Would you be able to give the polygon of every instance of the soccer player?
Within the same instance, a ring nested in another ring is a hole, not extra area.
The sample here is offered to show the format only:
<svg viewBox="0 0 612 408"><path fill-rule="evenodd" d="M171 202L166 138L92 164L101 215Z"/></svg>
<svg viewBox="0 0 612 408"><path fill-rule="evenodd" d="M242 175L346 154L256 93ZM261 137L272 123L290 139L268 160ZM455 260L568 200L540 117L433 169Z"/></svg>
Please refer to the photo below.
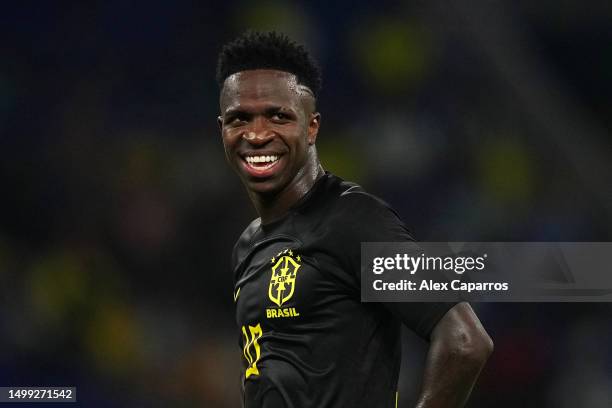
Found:
<svg viewBox="0 0 612 408"><path fill-rule="evenodd" d="M468 303L360 303L360 242L412 240L409 232L392 209L357 185L324 171L317 155L316 143L321 121L315 105L320 86L320 72L305 49L282 34L273 33L248 33L225 45L219 56L217 74L220 90L220 115L218 119L227 161L242 181L260 217L249 225L236 243L232 257L236 314L243 357L243 405L248 408L336 408L340 407L393 408L397 403L397 386L401 357L400 324L405 324L430 343L418 407L459 407L464 405L480 372L492 349L492 342Z"/></svg>

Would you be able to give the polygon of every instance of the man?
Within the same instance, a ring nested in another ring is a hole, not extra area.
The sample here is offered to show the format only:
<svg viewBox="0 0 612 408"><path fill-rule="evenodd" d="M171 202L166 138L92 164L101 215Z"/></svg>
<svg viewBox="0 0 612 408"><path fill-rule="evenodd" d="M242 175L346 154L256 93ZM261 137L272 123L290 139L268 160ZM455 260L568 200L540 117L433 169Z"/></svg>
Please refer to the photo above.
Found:
<svg viewBox="0 0 612 408"><path fill-rule="evenodd" d="M220 54L217 73L221 90L219 123L227 160L243 182L260 217L250 224L239 239L233 252L234 296L244 365L243 402L246 407L274 408L279 407L312 408L340 407L391 408L397 405L397 384L401 357L400 324L404 323L430 343L418 407L459 407L464 405L479 374L492 349L492 342L468 304L407 303L381 304L360 302L360 243L370 241L401 241L412 240L405 226L388 206L359 187L324 171L317 157L316 143L321 117L316 110L316 98L320 85L320 72L303 47L276 33L248 33L225 46Z"/></svg>

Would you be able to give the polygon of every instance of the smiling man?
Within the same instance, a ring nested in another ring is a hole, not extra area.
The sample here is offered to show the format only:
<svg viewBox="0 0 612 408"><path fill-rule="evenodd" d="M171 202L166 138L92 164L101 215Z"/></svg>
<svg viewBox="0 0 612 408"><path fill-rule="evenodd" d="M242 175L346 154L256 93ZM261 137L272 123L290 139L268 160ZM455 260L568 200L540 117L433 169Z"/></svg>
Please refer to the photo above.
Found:
<svg viewBox="0 0 612 408"><path fill-rule="evenodd" d="M320 86L319 70L303 47L277 33L247 33L225 46L219 56L217 78L221 89L219 122L227 161L241 179L260 217L253 221L241 235L233 251L234 296L243 360L243 405L248 408L335 408L340 407L391 408L397 405L397 384L401 359L400 326L402 322L430 343L418 407L460 407L464 405L483 366L492 350L492 342L468 304L414 303L360 303L360 242L412 241L409 231L391 208L353 183L347 182L324 170L317 156L316 143L321 121L315 105Z"/></svg>

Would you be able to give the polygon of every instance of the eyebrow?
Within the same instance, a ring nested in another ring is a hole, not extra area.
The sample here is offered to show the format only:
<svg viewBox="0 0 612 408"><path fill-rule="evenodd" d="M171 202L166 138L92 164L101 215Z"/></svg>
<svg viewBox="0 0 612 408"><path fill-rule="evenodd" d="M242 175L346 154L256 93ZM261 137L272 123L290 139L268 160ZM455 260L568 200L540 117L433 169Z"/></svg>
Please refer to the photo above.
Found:
<svg viewBox="0 0 612 408"><path fill-rule="evenodd" d="M222 116L230 116L238 114L252 114L257 113L252 110L248 109L238 106L239 107L234 107L226 109ZM295 113L293 108L277 105L272 105L264 108L263 113L267 115L281 111L287 111L293 113Z"/></svg>
<svg viewBox="0 0 612 408"><path fill-rule="evenodd" d="M300 92L305 93L310 96L314 98L316 98L313 91L307 86L302 84L298 84L298 89L299 87Z"/></svg>

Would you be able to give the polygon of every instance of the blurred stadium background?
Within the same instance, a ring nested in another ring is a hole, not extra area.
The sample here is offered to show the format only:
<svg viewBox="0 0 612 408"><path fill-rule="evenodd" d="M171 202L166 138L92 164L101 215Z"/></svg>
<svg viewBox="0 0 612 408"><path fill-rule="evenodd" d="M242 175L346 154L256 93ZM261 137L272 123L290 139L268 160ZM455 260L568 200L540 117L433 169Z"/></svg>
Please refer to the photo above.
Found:
<svg viewBox="0 0 612 408"><path fill-rule="evenodd" d="M102 2L4 3L0 18L0 385L77 385L80 407L239 407L240 350L234 320L229 257L232 245L254 213L239 182L225 164L216 122L218 90L214 80L215 60L222 43L248 28L281 30L306 43L322 64L325 85L319 103L324 120L318 146L326 168L347 179L357 181L395 207L420 240L608 241L612 239L612 3L604 1L508 1L406 2L346 0L323 2L170 2L109 0ZM469 407L612 407L612 309L610 304L478 304L477 308L497 347L471 399ZM425 345L406 331L399 407L409 407L416 396Z"/></svg>

